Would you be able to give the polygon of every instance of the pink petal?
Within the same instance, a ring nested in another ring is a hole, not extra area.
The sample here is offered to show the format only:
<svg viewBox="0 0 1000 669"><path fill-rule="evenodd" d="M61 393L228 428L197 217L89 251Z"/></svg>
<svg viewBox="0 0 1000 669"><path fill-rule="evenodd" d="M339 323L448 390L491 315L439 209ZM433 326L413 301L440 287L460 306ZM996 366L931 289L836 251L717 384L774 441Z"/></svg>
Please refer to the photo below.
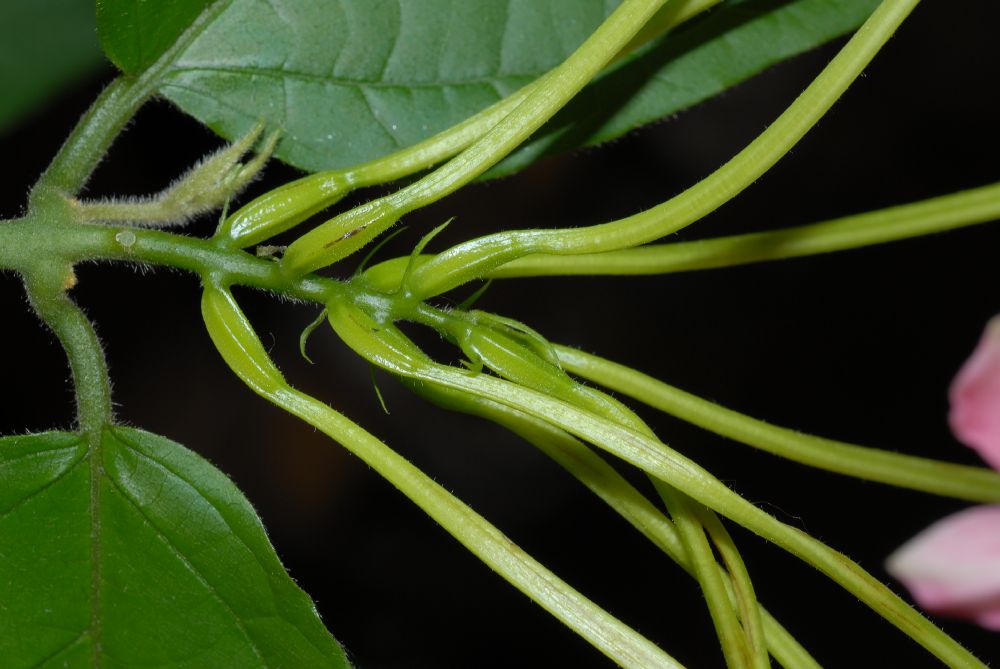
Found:
<svg viewBox="0 0 1000 669"><path fill-rule="evenodd" d="M1000 505L973 507L947 517L932 525L905 544L889 557L886 566L888 571L908 588L918 604L929 611L974 620L984 627L1000 631Z"/></svg>
<svg viewBox="0 0 1000 669"><path fill-rule="evenodd" d="M951 406L949 421L953 432L958 439L978 452L980 456L994 468L1000 469L1000 315L991 320L975 350L959 371L950 388L949 395Z"/></svg>

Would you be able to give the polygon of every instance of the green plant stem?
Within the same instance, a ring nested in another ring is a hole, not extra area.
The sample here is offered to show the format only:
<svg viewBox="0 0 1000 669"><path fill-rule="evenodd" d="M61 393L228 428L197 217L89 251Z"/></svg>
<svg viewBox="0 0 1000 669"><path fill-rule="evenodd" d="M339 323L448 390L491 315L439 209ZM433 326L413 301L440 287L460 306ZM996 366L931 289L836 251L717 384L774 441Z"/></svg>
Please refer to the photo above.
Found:
<svg viewBox="0 0 1000 669"><path fill-rule="evenodd" d="M737 549L715 513L661 480L650 476L651 483L668 510L688 558L691 572L701 588L727 664L729 668L766 669L769 665L766 648L761 635L759 609L748 574ZM578 387L585 395L578 392L561 394L549 392L545 394L565 400L586 411L603 416L652 439L658 439L651 428L627 407L591 388ZM720 540L727 543L719 547L721 554L728 558L726 565L735 564L741 571L733 576L721 568L706 535L708 524L711 520L713 542ZM543 385L522 384L546 393ZM743 626L738 614L742 614Z"/></svg>
<svg viewBox="0 0 1000 669"><path fill-rule="evenodd" d="M706 178L669 200L653 208L617 221L588 227L553 230L531 230L503 232L459 244L423 264L414 271L407 288L416 297L425 298L443 293L466 282L486 275L502 264L535 253L563 255L611 251L644 244L676 231L704 217L735 196L761 176L791 149L826 112L862 71L916 5L919 0L883 0L879 7L816 78L776 120L744 149Z"/></svg>
<svg viewBox="0 0 1000 669"><path fill-rule="evenodd" d="M230 0L219 0L206 6L205 10L158 60L136 76L122 75L110 84L83 116L32 189L30 200L53 191L68 196L76 195L82 188L115 139L138 109L154 93L162 74L169 69L179 54L230 4Z"/></svg>
<svg viewBox="0 0 1000 669"><path fill-rule="evenodd" d="M656 402L655 407L730 438L809 465L890 484L971 501L1000 502L1000 476L989 470L888 452L807 435L750 418L693 396L628 368L562 346L558 350L569 370L643 401ZM109 260L169 266L202 275L214 272L228 282L272 291L291 297L323 304L333 296L369 304L385 302L387 310L395 310L390 297L366 291L366 287L313 276L290 280L275 262L232 249L222 248L208 241L155 230L107 226L70 224L51 220L21 219L0 223L0 267L22 271L25 258L54 258L68 265L91 260ZM400 272L375 275L384 283L397 285Z"/></svg>
<svg viewBox="0 0 1000 669"><path fill-rule="evenodd" d="M658 481L655 487L667 508L690 561L691 569L702 590L728 667L734 669L752 667L746 639L726 588L724 573L719 567L702 525L693 510L694 504L682 493L670 486Z"/></svg>
<svg viewBox="0 0 1000 669"><path fill-rule="evenodd" d="M739 614L746 640L749 659L748 664L758 669L766 669L769 665L767 658L767 645L762 610L757 600L749 573L738 549L730 534L716 514L700 505L696 509L699 521L709 535L725 566L732 583L730 595Z"/></svg>
<svg viewBox="0 0 1000 669"><path fill-rule="evenodd" d="M216 284L214 278L208 278L202 302L202 314L213 342L230 368L256 393L323 432L355 454L396 487L474 554L508 581L619 664L637 669L681 667L676 661L649 641L595 605L519 548L497 529L421 471L364 429L321 402L290 387L268 357L260 341L230 293Z"/></svg>
<svg viewBox="0 0 1000 669"><path fill-rule="evenodd" d="M625 366L565 346L555 346L560 362L569 372L631 397L681 419L731 439L807 465L859 478L973 502L1000 503L1000 474L985 468L955 464L850 444L805 434L757 420L682 391Z"/></svg>
<svg viewBox="0 0 1000 669"><path fill-rule="evenodd" d="M328 307L330 320L341 339L364 358L394 373L496 401L544 420L619 457L786 550L827 575L944 662L954 667L985 667L974 656L853 561L802 531L781 522L739 496L694 462L658 441L554 398L485 374L474 375L418 358L407 352L417 348L401 335L349 305L330 303Z"/></svg>
<svg viewBox="0 0 1000 669"><path fill-rule="evenodd" d="M0 268L23 271L28 258L40 263L61 262L68 264L104 260L172 267L200 275L215 274L232 283L268 290L291 297L322 303L331 295L356 295L360 289L339 281L313 276L291 279L281 272L278 264L271 260L254 256L240 250L226 248L207 240L162 231L126 226L89 225L72 223L73 216L68 204L64 203L67 209L65 217L35 216L0 223Z"/></svg>
<svg viewBox="0 0 1000 669"><path fill-rule="evenodd" d="M499 403L455 391L433 384L419 383L401 376L401 381L415 393L441 407L482 417L508 429L536 447L564 468L689 574L693 576L691 560L671 521L598 454L574 437L544 421ZM818 669L819 665L788 631L760 605L764 637L769 651L782 666L791 669ZM731 606L739 606L740 599L728 578L724 579Z"/></svg>
<svg viewBox="0 0 1000 669"><path fill-rule="evenodd" d="M563 275L652 275L717 268L826 253L886 243L988 222L1000 219L1000 182L926 200L791 228L686 242L653 245L603 253L562 256L542 254L530 255L501 266L488 274L490 278L508 278Z"/></svg>
<svg viewBox="0 0 1000 669"><path fill-rule="evenodd" d="M601 253L559 256L541 253L524 256L496 268L485 276L490 279L572 275L654 275L717 268L840 251L911 238L993 221L1000 219L1000 182L929 199L817 223L778 230L675 243L657 244ZM365 280L374 288L387 291L398 285L403 266L412 261L408 256L384 261L369 268L365 273ZM413 261L416 267L424 265L437 256L423 255Z"/></svg>
<svg viewBox="0 0 1000 669"><path fill-rule="evenodd" d="M65 293L75 282L72 266L66 262L35 268L24 276L26 290L30 303L41 320L53 331L66 353L70 365L76 398L78 427L88 438L95 437L99 443L102 427L112 422L113 414L109 381L104 353L93 327L81 310Z"/></svg>
<svg viewBox="0 0 1000 669"><path fill-rule="evenodd" d="M150 95L148 80L119 77L105 89L75 127L53 160L34 186L32 192L32 199L45 192L54 190L67 195L75 195L84 185L104 154L129 120Z"/></svg>
<svg viewBox="0 0 1000 669"><path fill-rule="evenodd" d="M533 91L511 112L474 143L448 162L418 181L388 196L374 200L342 214L302 236L288 247L282 262L289 273L299 275L328 265L356 251L393 224L404 214L434 202L467 184L504 158L555 114L607 64L638 32L660 8L665 0L625 0L574 53L546 76L543 85Z"/></svg>
<svg viewBox="0 0 1000 669"><path fill-rule="evenodd" d="M489 567L621 666L638 669L680 667L679 663L653 644L590 601L518 547L497 529L421 471L353 422L314 399L290 389L268 397L272 402L320 430L358 456L404 494Z"/></svg>
<svg viewBox="0 0 1000 669"><path fill-rule="evenodd" d="M92 640L91 662L97 667L99 660L102 600L101 589L101 563L100 554L102 537L101 524L98 514L94 510L100 506L102 466L102 430L113 421L110 386L103 350L92 326L84 314L65 293L65 286L58 283L59 277L40 277L36 274L26 277L25 283L30 302L41 319L55 334L66 353L70 365L76 399L78 428L83 434L88 447L89 505L91 510L90 549L91 564L89 602L90 618L88 630ZM67 266L69 274L63 276L72 276L72 268Z"/></svg>
<svg viewBox="0 0 1000 669"><path fill-rule="evenodd" d="M102 596L102 564L101 555L102 531L100 516L96 511L101 503L101 478L103 474L102 447L103 430L113 422L110 381L103 349L93 327L82 311L66 293L76 281L72 265L65 263L39 263L23 274L28 299L38 316L54 333L65 351L70 367L77 407L77 429L82 433L87 445L88 455L90 530L90 559L89 618L88 634L91 638L91 664L96 667L100 665Z"/></svg>

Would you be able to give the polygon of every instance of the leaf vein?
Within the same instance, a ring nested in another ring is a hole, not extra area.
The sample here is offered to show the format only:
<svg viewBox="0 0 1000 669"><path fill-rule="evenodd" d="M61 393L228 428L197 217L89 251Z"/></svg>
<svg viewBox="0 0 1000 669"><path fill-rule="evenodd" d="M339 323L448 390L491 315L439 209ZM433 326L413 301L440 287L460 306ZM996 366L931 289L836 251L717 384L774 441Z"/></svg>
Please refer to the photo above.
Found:
<svg viewBox="0 0 1000 669"><path fill-rule="evenodd" d="M130 496L117 481L110 477L106 476L114 491L129 504L170 551L206 589L211 596L232 616L236 626L247 642L255 655L264 667L267 666L262 653L246 628L242 619L212 583L183 553L148 515L139 503Z"/></svg>
<svg viewBox="0 0 1000 669"><path fill-rule="evenodd" d="M185 482L198 492L205 501L219 514L223 521L233 534L247 550L265 573L269 571L267 566L262 563L256 553L228 521L219 506L202 493L192 482L165 462L145 452L137 446L133 440L119 431L115 431L115 437L138 456L152 463L180 480ZM262 531L264 526L259 526Z"/></svg>
<svg viewBox="0 0 1000 669"><path fill-rule="evenodd" d="M372 117L384 132L392 141L398 147L406 146L397 136L391 128L391 125L387 124L381 117L370 97L370 93L363 87L359 87L358 90L368 109Z"/></svg>
<svg viewBox="0 0 1000 669"><path fill-rule="evenodd" d="M526 79L533 79L539 76L539 72L523 73L510 73L494 77L471 77L466 79L426 82L416 82L396 83L379 80L368 80L339 77L328 77L324 75L293 70L246 66L202 65L191 65L173 68L160 86L171 85L170 80L181 74L205 72L238 75L255 75L274 78L291 78L343 87L359 87L397 89L447 88L477 85L496 85L500 82L510 80L518 81Z"/></svg>
<svg viewBox="0 0 1000 669"><path fill-rule="evenodd" d="M54 478L25 497L18 500L15 504L5 511L0 514L0 521L16 511L32 499L46 491L55 485L68 475L73 470L88 456L84 449L78 458L70 464Z"/></svg>
<svg viewBox="0 0 1000 669"><path fill-rule="evenodd" d="M85 630L78 635L78 636L67 643L59 647L54 651L48 655L42 658L36 663L29 669L36 669L43 666L59 656L77 645L89 636L89 630Z"/></svg>

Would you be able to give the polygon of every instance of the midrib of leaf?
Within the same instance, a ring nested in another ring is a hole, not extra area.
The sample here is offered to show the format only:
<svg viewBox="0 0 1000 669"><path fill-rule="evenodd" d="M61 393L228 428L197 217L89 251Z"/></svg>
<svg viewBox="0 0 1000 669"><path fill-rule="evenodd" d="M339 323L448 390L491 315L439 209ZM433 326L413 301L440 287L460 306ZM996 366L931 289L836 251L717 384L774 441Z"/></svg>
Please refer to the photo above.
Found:
<svg viewBox="0 0 1000 669"><path fill-rule="evenodd" d="M395 82L384 80L370 80L347 77L329 76L317 73L304 72L280 68L270 68L239 66L220 66L199 65L191 66L172 67L163 77L163 85L172 85L168 79L175 75L194 72L218 72L239 75L251 74L275 78L291 78L337 86L394 89L410 89L456 87L479 85L497 86L501 81L514 80L518 86L537 77L541 72L502 74L498 73L493 76L477 77L455 80L440 80L421 82Z"/></svg>
<svg viewBox="0 0 1000 669"><path fill-rule="evenodd" d="M101 580L102 576L100 551L101 547L100 490L100 480L104 473L102 464L103 450L102 440L103 430L98 430L85 435L88 450L90 511L91 531L91 581L90 626L92 667L96 669L101 666L101 641L102 633L100 621L101 603Z"/></svg>
<svg viewBox="0 0 1000 669"><path fill-rule="evenodd" d="M152 92L178 56L207 28L212 24L215 19L231 5L234 0L218 0L206 8L179 37L170 48L166 50L160 58L146 69L140 77L144 84L147 91Z"/></svg>
<svg viewBox="0 0 1000 669"><path fill-rule="evenodd" d="M184 555L154 521L143 510L140 505L123 490L120 484L110 477L107 477L109 482L168 546L183 563L232 616L244 637L263 666L267 666L264 656L246 628L242 619L237 615L229 602L207 578ZM269 569L261 560L258 553L229 521L223 512L208 495L203 494L187 477L173 468L167 463L145 452L139 447L125 434L120 431L112 430L113 438L132 452L135 456L148 462L196 490L203 499L217 512L232 534L247 551L260 568L262 573L267 574ZM299 632L301 637L318 651L323 652L307 635L302 634L296 626L295 631Z"/></svg>
<svg viewBox="0 0 1000 669"><path fill-rule="evenodd" d="M101 432L85 435L89 470L90 519L91 523L91 581L90 620L89 629L78 638L52 655L48 660L70 649L89 633L92 642L91 647L92 667L96 669L103 665L101 647L102 632L101 619L102 543L101 529L101 481L105 480L150 528L184 566L231 616L237 628L263 667L266 663L263 654L246 628L244 622L218 590L199 570L170 539L168 535L148 516L142 508L103 467L104 447L103 441L106 435L139 457L153 463L181 481L190 484L185 477L140 450L124 435L107 425ZM225 519L224 514L220 514L224 521L265 573L267 568L261 563L257 554ZM82 459L71 465L54 480L41 489L49 488L79 465ZM308 637L304 637L308 643L316 647Z"/></svg>

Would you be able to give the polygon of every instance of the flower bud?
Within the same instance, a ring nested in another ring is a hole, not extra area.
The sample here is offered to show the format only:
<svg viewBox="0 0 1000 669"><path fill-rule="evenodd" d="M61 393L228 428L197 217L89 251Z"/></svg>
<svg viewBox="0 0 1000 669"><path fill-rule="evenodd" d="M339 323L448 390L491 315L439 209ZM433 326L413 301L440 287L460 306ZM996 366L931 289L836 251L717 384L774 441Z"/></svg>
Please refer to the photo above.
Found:
<svg viewBox="0 0 1000 669"><path fill-rule="evenodd" d="M985 505L970 508L940 520L909 541L889 557L886 566L888 571L908 588L918 604L930 612L969 619L989 629L1000 631L1000 505Z"/></svg>
<svg viewBox="0 0 1000 669"><path fill-rule="evenodd" d="M996 469L1000 469L1000 315L989 322L980 341L970 357L961 368L952 384L949 393L951 406L949 420L953 432L958 439L978 452L983 459Z"/></svg>
<svg viewBox="0 0 1000 669"><path fill-rule="evenodd" d="M352 190L350 182L340 171L331 171L306 176L279 187L253 200L227 218L216 233L216 237L238 248L245 248L258 244L292 228L322 210L333 205Z"/></svg>

